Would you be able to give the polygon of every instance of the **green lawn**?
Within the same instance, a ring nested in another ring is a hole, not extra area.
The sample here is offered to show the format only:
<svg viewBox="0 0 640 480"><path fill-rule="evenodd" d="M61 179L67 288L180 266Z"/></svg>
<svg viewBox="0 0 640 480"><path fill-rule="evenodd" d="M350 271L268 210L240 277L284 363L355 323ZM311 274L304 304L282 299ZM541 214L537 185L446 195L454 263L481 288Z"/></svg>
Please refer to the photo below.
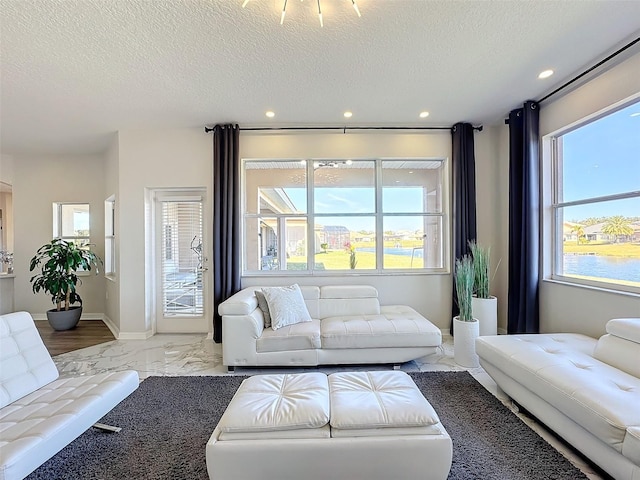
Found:
<svg viewBox="0 0 640 480"><path fill-rule="evenodd" d="M349 255L345 250L330 250L326 253L320 253L316 254L315 259L316 269L329 270L350 270ZM414 258L412 267L411 265L411 256L395 255L385 255L385 268L395 268L400 269L423 268L423 258ZM371 270L376 268L375 263L375 252L357 252L357 265L356 270ZM291 256L287 261L288 265L292 263L296 265L301 264L306 264L306 257L302 256ZM291 270L297 268L287 268Z"/></svg>
<svg viewBox="0 0 640 480"><path fill-rule="evenodd" d="M625 243L587 243L578 245L575 241L570 241L563 244L564 253L570 253L591 254L605 256L630 257L635 258L640 258L640 243L633 243L629 242Z"/></svg>

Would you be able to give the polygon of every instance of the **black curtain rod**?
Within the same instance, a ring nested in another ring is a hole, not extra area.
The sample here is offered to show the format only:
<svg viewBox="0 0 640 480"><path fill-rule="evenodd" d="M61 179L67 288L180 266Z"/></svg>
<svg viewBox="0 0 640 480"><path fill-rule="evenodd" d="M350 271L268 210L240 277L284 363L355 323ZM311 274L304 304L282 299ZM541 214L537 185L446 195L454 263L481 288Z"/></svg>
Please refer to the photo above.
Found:
<svg viewBox="0 0 640 480"><path fill-rule="evenodd" d="M640 41L640 36L634 40L619 49L608 56L585 71L567 82L545 96L536 102L540 103L547 99L566 88L575 82L591 72L602 65L614 58Z"/></svg>
<svg viewBox="0 0 640 480"><path fill-rule="evenodd" d="M280 131L303 130L342 130L344 134L348 130L451 130L452 127L415 127L399 126L377 127L373 126L369 127L363 126L326 127L307 127L301 126L299 127L248 127L240 128L241 131ZM211 133L215 128L205 126L205 133ZM481 125L476 127L474 125L473 129L477 131L483 131L483 126Z"/></svg>

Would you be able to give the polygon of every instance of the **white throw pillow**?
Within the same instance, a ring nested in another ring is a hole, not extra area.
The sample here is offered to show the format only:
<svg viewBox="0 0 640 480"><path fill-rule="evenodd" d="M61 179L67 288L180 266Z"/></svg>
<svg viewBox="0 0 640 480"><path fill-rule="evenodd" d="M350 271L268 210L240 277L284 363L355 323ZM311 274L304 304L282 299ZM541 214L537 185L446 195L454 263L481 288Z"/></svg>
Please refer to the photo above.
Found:
<svg viewBox="0 0 640 480"><path fill-rule="evenodd" d="M267 301L271 318L271 326L274 331L285 326L304 322L308 322L312 320L305 303L299 285L295 284L287 287L265 287L262 290Z"/></svg>

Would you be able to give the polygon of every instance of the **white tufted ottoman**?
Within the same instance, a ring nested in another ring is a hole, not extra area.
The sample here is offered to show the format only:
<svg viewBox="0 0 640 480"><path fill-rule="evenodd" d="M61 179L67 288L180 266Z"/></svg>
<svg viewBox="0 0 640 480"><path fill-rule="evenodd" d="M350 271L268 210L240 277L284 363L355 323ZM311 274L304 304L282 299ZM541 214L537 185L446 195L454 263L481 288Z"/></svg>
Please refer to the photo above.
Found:
<svg viewBox="0 0 640 480"><path fill-rule="evenodd" d="M255 376L243 381L206 445L206 459L209 476L214 480L237 479L361 479L446 479L451 466L452 442L433 409L407 374L399 371L331 373L311 373Z"/></svg>

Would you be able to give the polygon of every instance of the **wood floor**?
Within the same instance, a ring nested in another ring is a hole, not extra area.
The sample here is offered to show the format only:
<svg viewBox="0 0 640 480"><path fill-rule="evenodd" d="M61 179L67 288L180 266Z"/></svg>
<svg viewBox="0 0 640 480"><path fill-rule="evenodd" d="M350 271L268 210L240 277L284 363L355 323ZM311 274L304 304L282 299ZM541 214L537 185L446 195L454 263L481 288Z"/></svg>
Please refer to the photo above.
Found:
<svg viewBox="0 0 640 480"><path fill-rule="evenodd" d="M35 321L36 326L49 353L53 356L114 340L116 339L106 325L101 320L81 320L77 326L73 329L64 331L55 331L46 320Z"/></svg>

